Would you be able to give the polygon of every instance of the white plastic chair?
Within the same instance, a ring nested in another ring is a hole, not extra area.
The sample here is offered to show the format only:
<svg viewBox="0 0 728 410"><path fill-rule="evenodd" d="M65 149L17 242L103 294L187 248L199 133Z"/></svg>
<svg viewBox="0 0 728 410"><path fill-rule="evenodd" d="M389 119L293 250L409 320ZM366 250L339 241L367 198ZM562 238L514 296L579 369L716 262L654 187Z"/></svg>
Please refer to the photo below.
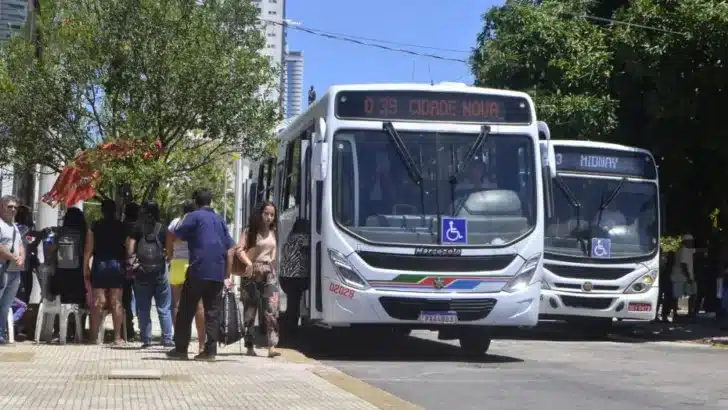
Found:
<svg viewBox="0 0 728 410"><path fill-rule="evenodd" d="M78 305L72 304L62 304L60 296L56 296L55 300L49 300L44 298L40 304L36 321L35 338L35 342L39 344L42 334L49 335L52 337L54 321L57 316L59 319L59 340L60 344L66 344L67 336L67 327L70 316L74 315L76 328L75 339L77 343L81 341L81 336L83 332L83 324L81 320L82 316Z"/></svg>
<svg viewBox="0 0 728 410"><path fill-rule="evenodd" d="M8 337L7 341L11 344L15 342L14 335L14 325L12 307L8 312L8 318L7 325Z"/></svg>

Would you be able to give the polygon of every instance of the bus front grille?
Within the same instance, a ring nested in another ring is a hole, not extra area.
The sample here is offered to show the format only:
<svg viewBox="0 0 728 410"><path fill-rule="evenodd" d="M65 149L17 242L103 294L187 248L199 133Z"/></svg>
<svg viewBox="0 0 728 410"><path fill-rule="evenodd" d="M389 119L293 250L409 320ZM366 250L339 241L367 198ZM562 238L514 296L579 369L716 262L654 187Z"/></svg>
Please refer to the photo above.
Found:
<svg viewBox="0 0 728 410"><path fill-rule="evenodd" d="M614 300L614 298L589 297L569 296L563 295L559 298L561 298L562 303L566 306L574 308L579 308L600 310L609 308Z"/></svg>
<svg viewBox="0 0 728 410"><path fill-rule="evenodd" d="M486 318L495 306L498 300L491 298L455 299L428 299L384 296L379 298L380 303L388 315L394 319L403 320L417 320L421 312L444 312L453 311L457 313L458 321L471 321L480 320Z"/></svg>
<svg viewBox="0 0 728 410"><path fill-rule="evenodd" d="M548 263L543 266L556 276L567 278L589 280L617 280L633 272L633 268L598 267L584 266L558 265Z"/></svg>

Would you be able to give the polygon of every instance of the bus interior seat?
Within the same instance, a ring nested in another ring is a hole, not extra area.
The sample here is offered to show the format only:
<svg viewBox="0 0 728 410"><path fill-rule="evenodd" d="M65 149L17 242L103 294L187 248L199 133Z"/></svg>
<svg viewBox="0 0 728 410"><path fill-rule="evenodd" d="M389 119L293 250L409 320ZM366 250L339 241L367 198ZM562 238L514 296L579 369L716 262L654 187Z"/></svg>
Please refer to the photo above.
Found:
<svg viewBox="0 0 728 410"><path fill-rule="evenodd" d="M400 228L404 227L412 229L419 228L427 228L431 226L434 216L427 216L424 221L421 215L383 215L373 215L366 218L365 226L370 227L391 227Z"/></svg>
<svg viewBox="0 0 728 410"><path fill-rule="evenodd" d="M517 193L511 190L495 190L490 190L474 192L468 197L457 216L468 217L469 233L480 232L496 232L510 234L518 234L528 229L528 221L523 212L522 205Z"/></svg>

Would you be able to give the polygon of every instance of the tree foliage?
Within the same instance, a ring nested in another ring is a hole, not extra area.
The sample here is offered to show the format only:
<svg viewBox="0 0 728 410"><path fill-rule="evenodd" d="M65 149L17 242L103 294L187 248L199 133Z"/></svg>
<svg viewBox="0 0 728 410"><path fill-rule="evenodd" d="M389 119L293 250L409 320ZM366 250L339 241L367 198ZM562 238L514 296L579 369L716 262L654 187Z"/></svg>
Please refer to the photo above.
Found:
<svg viewBox="0 0 728 410"><path fill-rule="evenodd" d="M533 1L506 1L504 6L491 8L484 16L485 26L477 41L477 45L472 60L477 85L496 88L516 89L528 92L534 97L539 116L547 120L553 133L574 138L597 138L603 131L613 129L616 125L615 109L617 105L608 92L609 80L612 74L611 55L605 33L593 24L569 15L584 12L591 2L580 0L544 1L539 7Z"/></svg>
<svg viewBox="0 0 728 410"><path fill-rule="evenodd" d="M654 153L660 166L661 186L667 206L667 231L700 233L712 229L708 215L716 208L723 208L721 214L728 214L728 195L722 183L728 176L728 128L725 124L726 100L728 45L728 3L708 0L564 0L522 1L510 0L504 6L492 8L484 14L484 26L472 59L472 66L479 85L519 89L533 94L540 118L549 123L555 138L603 140L647 148Z"/></svg>
<svg viewBox="0 0 728 410"><path fill-rule="evenodd" d="M258 28L258 10L248 1L144 0L41 0L41 12L37 22L42 55L36 59L36 48L24 37L14 37L3 51L0 68L0 121L10 131L7 137L0 136L12 151L12 160L21 163L39 163L57 170L73 159L77 152L106 142L128 139L161 142L164 153L157 161L129 158L105 164L103 185L134 181L141 196L150 195L169 178L189 176L236 151L252 158L260 155L269 143L273 127L278 119L277 104L267 98L274 85L276 69L260 52L266 41Z"/></svg>

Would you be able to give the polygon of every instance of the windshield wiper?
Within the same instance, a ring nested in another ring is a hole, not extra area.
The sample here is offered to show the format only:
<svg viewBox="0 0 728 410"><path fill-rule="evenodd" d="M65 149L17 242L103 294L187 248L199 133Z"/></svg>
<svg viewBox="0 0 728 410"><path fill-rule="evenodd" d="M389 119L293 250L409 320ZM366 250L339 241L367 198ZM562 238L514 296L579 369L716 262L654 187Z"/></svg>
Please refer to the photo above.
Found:
<svg viewBox="0 0 728 410"><path fill-rule="evenodd" d="M576 198L574 194L565 183L561 177L557 174L552 178L565 196L570 205L574 208L576 216L576 227L572 235L575 236L579 244L584 255L588 255L587 239L584 234L581 225L581 211L582 205Z"/></svg>
<svg viewBox="0 0 728 410"><path fill-rule="evenodd" d="M397 131L391 122L383 122L383 129L390 137L396 149L398 155L405 166L410 177L415 184L419 186L422 211L422 218L423 226L426 226L425 195L423 184L424 179L421 172L415 163Z"/></svg>
<svg viewBox="0 0 728 410"><path fill-rule="evenodd" d="M598 228L601 224L603 212L616 197L621 190L627 180L627 177L621 179L619 183L606 198L606 200L603 196L601 203L599 207L599 211L597 220L596 225Z"/></svg>
<svg viewBox="0 0 728 410"><path fill-rule="evenodd" d="M490 126L486 125L483 125L479 134L473 144L473 145L463 160L452 174L450 175L449 179L451 195L452 215L454 217L461 206L464 205L465 201L456 207L455 204L455 188L458 183L459 178L465 170L469 167L470 163L474 158L478 151L481 150L490 132Z"/></svg>

